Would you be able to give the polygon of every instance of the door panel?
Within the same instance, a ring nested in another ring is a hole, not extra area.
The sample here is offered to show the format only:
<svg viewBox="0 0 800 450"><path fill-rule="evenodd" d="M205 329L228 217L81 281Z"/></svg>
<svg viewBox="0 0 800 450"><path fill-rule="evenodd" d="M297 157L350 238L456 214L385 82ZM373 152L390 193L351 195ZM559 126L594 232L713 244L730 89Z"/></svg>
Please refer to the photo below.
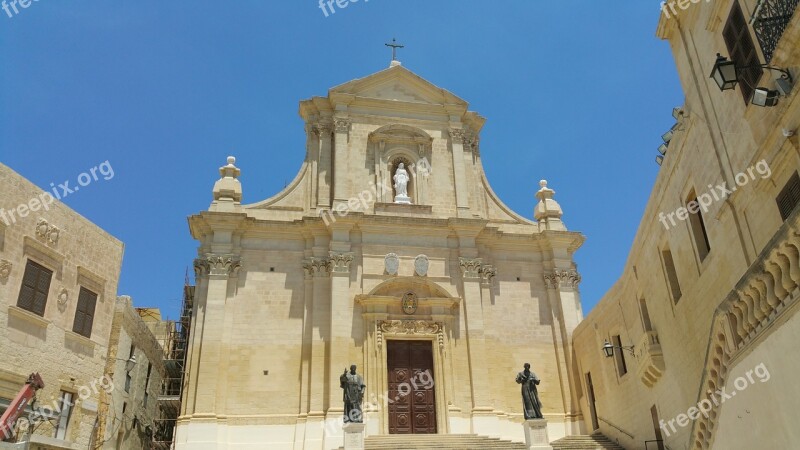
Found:
<svg viewBox="0 0 800 450"><path fill-rule="evenodd" d="M387 345L387 360L389 388L389 434L417 434L436 433L436 417L433 372L433 362L432 343L428 341L404 341L388 340Z"/></svg>

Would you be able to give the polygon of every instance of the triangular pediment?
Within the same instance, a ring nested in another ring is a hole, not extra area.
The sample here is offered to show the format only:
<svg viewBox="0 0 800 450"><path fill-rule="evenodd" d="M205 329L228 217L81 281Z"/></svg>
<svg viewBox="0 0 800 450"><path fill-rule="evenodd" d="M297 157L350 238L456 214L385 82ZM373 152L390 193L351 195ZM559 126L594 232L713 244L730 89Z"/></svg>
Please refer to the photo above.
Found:
<svg viewBox="0 0 800 450"><path fill-rule="evenodd" d="M446 90L439 87L422 78L411 71L401 66L395 66L368 76L348 82L330 89L330 95L343 94L364 98L426 104L457 105L468 105L465 101Z"/></svg>

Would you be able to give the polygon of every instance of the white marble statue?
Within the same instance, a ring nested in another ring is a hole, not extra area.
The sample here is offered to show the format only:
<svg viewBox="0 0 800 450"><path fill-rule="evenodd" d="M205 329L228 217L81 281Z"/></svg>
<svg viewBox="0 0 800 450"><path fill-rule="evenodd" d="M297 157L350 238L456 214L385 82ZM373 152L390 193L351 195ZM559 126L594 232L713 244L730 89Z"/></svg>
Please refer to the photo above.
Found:
<svg viewBox="0 0 800 450"><path fill-rule="evenodd" d="M407 193L407 185L410 179L408 173L404 167L404 163L401 162L398 166L393 177L395 192L395 203L411 203Z"/></svg>

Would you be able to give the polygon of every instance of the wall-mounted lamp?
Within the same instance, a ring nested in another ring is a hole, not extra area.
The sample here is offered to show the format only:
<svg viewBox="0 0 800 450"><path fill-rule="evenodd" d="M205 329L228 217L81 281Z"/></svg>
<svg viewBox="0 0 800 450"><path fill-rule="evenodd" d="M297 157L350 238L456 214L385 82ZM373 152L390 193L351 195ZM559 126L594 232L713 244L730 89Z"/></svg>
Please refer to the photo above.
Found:
<svg viewBox="0 0 800 450"><path fill-rule="evenodd" d="M660 155L656 155L656 158L655 158L658 165L661 166L663 162L664 158L664 156Z"/></svg>
<svg viewBox="0 0 800 450"><path fill-rule="evenodd" d="M761 87L756 87L753 96L752 103L758 106L775 106L778 102L779 95L787 95L791 91L793 80L789 71L787 70L763 64L744 67L737 67L735 62L731 61L717 53L717 58L715 62L710 76L718 86L721 91L733 89L740 80L739 75L742 71L753 68L758 67L775 71L780 72L781 76L776 81L779 90L771 90Z"/></svg>
<svg viewBox="0 0 800 450"><path fill-rule="evenodd" d="M614 353L614 348L622 350L629 351L634 358L635 356L634 346L615 346L609 343L606 339L602 348L603 352L604 352L606 357L612 357Z"/></svg>

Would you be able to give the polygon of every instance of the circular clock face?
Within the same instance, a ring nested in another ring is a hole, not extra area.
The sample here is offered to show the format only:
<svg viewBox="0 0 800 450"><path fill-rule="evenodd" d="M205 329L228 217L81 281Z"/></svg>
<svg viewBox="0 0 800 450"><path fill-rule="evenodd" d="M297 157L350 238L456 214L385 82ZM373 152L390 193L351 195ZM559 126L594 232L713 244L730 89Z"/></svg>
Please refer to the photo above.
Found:
<svg viewBox="0 0 800 450"><path fill-rule="evenodd" d="M404 313L409 314L414 314L417 309L418 303L415 293L409 292L402 297L402 301L401 305Z"/></svg>

